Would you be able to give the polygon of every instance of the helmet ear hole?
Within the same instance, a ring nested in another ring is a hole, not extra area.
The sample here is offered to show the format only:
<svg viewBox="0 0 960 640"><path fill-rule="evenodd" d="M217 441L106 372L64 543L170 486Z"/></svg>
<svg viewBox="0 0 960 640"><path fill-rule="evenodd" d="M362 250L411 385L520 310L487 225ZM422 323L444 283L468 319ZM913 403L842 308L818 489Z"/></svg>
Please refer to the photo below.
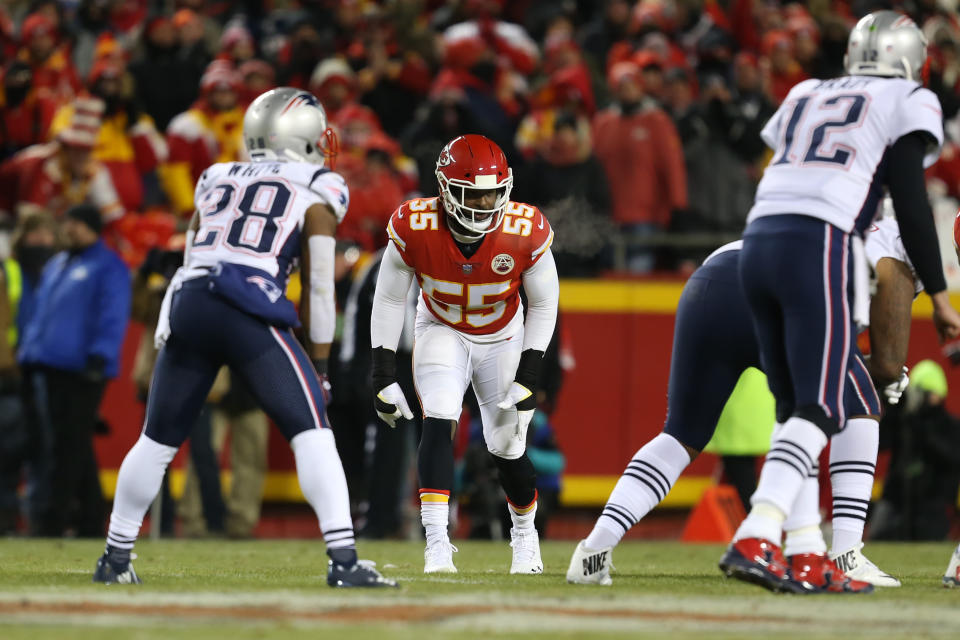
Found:
<svg viewBox="0 0 960 640"><path fill-rule="evenodd" d="M313 153L313 148L311 144L307 143L305 146L305 150L308 155Z"/></svg>

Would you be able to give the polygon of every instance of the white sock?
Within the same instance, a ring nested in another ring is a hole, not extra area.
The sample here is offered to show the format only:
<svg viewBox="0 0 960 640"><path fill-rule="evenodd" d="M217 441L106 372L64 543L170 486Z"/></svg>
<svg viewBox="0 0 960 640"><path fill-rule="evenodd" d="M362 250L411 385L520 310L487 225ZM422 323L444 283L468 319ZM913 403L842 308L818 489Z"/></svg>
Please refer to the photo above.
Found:
<svg viewBox="0 0 960 640"><path fill-rule="evenodd" d="M126 455L122 463L118 474L116 490L107 536L107 545L119 549L132 549L142 524L143 518L160 489L166 469L177 452L177 448L160 444L142 434L138 440Z"/></svg>
<svg viewBox="0 0 960 640"><path fill-rule="evenodd" d="M876 420L865 418L849 419L844 428L831 439L830 467L833 501L833 529L832 552L845 551L859 544L862 540L873 484L878 449L879 425Z"/></svg>
<svg viewBox="0 0 960 640"><path fill-rule="evenodd" d="M585 546L589 549L599 549L616 546L628 530L665 498L682 472L690 464L690 455L679 441L667 434L661 433L637 451L618 481L592 531L586 539Z"/></svg>
<svg viewBox="0 0 960 640"><path fill-rule="evenodd" d="M810 475L827 440L824 432L811 422L792 416L773 436L770 451L767 455L760 476L757 489L751 498L752 509L734 536L734 541L746 538L763 538L779 546L782 534L782 525L787 514L791 511L804 482Z"/></svg>
<svg viewBox="0 0 960 640"><path fill-rule="evenodd" d="M536 497L531 504L524 508L518 509L508 502L508 508L514 529L533 529L534 525L537 508L537 502Z"/></svg>
<svg viewBox="0 0 960 640"><path fill-rule="evenodd" d="M424 527L426 540L428 544L444 539L448 539L449 505L448 497L440 494L421 492L421 520Z"/></svg>
<svg viewBox="0 0 960 640"><path fill-rule="evenodd" d="M309 429L296 435L290 442L295 457L298 479L303 494L317 515L327 548L332 549L351 548L355 546L354 533L347 486L342 466L331 429Z"/></svg>
<svg viewBox="0 0 960 640"><path fill-rule="evenodd" d="M826 545L819 527L821 520L819 505L819 484L818 480L819 464L816 464L802 484L800 491L788 516L782 525L785 533L784 555L789 556L800 554L821 554L826 552Z"/></svg>

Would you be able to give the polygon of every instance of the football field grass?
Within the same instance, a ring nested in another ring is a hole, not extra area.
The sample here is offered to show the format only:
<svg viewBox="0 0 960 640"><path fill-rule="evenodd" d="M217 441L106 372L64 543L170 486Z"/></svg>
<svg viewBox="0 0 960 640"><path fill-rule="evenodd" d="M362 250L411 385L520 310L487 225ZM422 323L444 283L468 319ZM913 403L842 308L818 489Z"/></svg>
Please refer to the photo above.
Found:
<svg viewBox="0 0 960 640"><path fill-rule="evenodd" d="M665 542L626 542L614 551L614 586L604 587L567 585L564 576L575 542L543 542L544 575L509 576L510 551L506 542L456 542L458 575L423 576L421 542L361 542L361 556L376 561L383 572L402 581L400 590L337 590L326 587L324 546L319 540L181 541L140 542L135 566L144 583L141 587L91 584L92 568L103 546L99 541L0 539L0 637L4 640L123 638L205 639L408 638L443 640L520 637L527 639L644 637L649 638L903 638L960 637L960 590L943 589L940 579L953 548L951 544L869 544L866 549L870 558L902 579L905 586L868 595L802 596L775 595L753 586L725 579L715 567L723 547Z"/></svg>

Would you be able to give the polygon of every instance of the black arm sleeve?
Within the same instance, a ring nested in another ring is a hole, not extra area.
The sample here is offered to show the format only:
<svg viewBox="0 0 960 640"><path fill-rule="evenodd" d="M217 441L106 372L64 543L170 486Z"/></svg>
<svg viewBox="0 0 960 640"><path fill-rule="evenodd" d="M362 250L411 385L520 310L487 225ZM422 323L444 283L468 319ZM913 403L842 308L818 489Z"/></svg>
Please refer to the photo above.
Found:
<svg viewBox="0 0 960 640"><path fill-rule="evenodd" d="M929 135L920 131L914 131L898 139L889 151L887 171L887 182L906 251L927 293L933 295L946 289L938 238L930 205L927 197L923 166L923 159L930 140Z"/></svg>

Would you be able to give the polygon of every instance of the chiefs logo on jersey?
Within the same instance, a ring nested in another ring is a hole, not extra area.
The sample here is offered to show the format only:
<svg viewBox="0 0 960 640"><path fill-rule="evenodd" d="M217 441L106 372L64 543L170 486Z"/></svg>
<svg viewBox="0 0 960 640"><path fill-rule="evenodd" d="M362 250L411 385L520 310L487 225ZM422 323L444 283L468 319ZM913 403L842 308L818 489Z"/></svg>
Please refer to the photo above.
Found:
<svg viewBox="0 0 960 640"><path fill-rule="evenodd" d="M446 225L446 218L435 198L410 200L401 206L388 223L387 232L406 264L415 270L427 308L436 319L460 331L471 334L490 334L504 328L518 312L520 301L518 292L523 272L529 268L549 249L553 236L549 223L536 207L512 201L507 204L502 223L479 243L479 247L468 257L463 254Z"/></svg>
<svg viewBox="0 0 960 640"><path fill-rule="evenodd" d="M494 257L491 263L491 267L494 272L503 276L513 270L515 263L514 259L510 254L502 253Z"/></svg>

